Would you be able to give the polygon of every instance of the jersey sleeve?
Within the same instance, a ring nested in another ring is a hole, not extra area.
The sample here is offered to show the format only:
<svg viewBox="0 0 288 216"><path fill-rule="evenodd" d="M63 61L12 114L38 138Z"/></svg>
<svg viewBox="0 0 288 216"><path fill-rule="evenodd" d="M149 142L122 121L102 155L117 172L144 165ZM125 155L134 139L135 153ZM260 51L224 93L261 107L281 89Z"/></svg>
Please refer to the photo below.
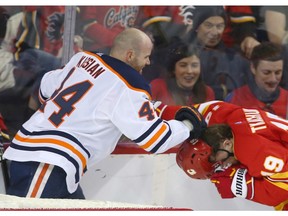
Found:
<svg viewBox="0 0 288 216"><path fill-rule="evenodd" d="M69 73L73 73L75 62L77 62L82 54L84 53L80 52L76 54L70 59L70 60L63 68L54 70L49 72L45 73L42 79L41 80L39 91L39 99L41 103L47 99L59 88L60 88L61 84L67 76Z"/></svg>
<svg viewBox="0 0 288 216"><path fill-rule="evenodd" d="M117 126L124 135L135 142L143 149L149 152L154 153L162 153L186 140L189 136L189 130L183 123L179 121L173 120L166 121L159 118L156 112L153 107L152 103L144 93L127 90L128 91L123 92L119 99L115 104L115 108L112 114L112 118L113 123Z"/></svg>
<svg viewBox="0 0 288 216"><path fill-rule="evenodd" d="M286 182L274 182L265 177L263 178L254 178L254 196L251 200L255 202L260 203L266 205L273 206L276 208L280 208L276 206L281 206L281 203L287 201L288 191L287 192L288 183ZM277 209L280 210L282 209Z"/></svg>

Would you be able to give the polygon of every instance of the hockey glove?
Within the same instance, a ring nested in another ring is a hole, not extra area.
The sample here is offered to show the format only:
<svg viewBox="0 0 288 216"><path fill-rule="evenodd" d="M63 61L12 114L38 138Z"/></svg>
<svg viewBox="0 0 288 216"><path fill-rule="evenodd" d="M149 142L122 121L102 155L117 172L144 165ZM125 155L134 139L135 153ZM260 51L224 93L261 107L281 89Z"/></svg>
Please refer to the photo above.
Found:
<svg viewBox="0 0 288 216"><path fill-rule="evenodd" d="M248 173L246 168L239 168L239 166L231 166L233 167L228 167L228 168L221 172L214 173L211 177L211 182L214 183L218 191L222 198L228 198L239 197L247 199L252 199L254 196L254 179Z"/></svg>
<svg viewBox="0 0 288 216"><path fill-rule="evenodd" d="M175 119L183 122L186 126L190 128L190 134L189 139L198 139L201 135L202 132L206 129L207 125L203 117L199 112L197 109L192 106L183 106L176 112L175 117Z"/></svg>

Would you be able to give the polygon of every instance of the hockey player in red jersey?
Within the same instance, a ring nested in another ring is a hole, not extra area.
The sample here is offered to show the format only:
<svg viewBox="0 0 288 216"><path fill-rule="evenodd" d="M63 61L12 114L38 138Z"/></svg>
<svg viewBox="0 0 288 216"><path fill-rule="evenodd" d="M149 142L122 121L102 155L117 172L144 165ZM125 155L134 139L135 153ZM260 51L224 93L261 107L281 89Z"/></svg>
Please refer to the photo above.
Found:
<svg viewBox="0 0 288 216"><path fill-rule="evenodd" d="M253 109L246 109L235 105L220 101L213 101L195 105L205 119L208 126L201 136L201 139L205 141L212 149L209 158L209 162L214 163L222 163L222 169L211 176L211 180L216 186L222 198L242 197L266 205L273 206L277 210L287 210L288 196L288 157L288 135L287 131L288 127L288 121L270 113L261 110ZM172 117L177 108L176 106L159 107L158 111L164 119L168 119ZM188 174L187 169L183 170Z"/></svg>

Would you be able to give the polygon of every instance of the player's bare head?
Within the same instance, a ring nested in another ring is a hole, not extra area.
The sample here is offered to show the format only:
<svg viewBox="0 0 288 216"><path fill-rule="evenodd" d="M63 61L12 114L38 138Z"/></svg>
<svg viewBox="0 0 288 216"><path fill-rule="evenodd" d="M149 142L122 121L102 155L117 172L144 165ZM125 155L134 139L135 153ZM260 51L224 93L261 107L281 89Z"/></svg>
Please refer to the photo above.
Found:
<svg viewBox="0 0 288 216"><path fill-rule="evenodd" d="M233 138L233 134L231 129L229 125L225 124L216 124L208 127L205 130L201 136L201 140L202 138L207 144L211 146L214 153L219 149L221 143L227 139L231 139Z"/></svg>
<svg viewBox="0 0 288 216"><path fill-rule="evenodd" d="M113 42L112 48L111 50L113 51L119 49L125 49L132 48L136 50L140 48L138 47L143 44L147 44L151 43L152 46L152 42L150 38L147 34L140 30L136 28L129 28L124 30L116 36Z"/></svg>
<svg viewBox="0 0 288 216"><path fill-rule="evenodd" d="M147 34L140 30L135 28L130 28L125 30L118 34L114 40L111 50L110 55L115 58L116 58L128 64L137 70L140 71L145 65L150 64L149 57L151 54L153 46L153 44L150 38ZM139 65L141 66L135 66L135 64Z"/></svg>

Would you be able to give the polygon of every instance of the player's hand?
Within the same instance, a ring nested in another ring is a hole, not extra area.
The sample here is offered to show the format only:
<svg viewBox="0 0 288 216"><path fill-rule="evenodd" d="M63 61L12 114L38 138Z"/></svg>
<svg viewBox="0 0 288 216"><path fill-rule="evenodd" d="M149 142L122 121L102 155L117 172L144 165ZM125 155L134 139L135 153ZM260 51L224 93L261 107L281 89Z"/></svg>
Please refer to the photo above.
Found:
<svg viewBox="0 0 288 216"><path fill-rule="evenodd" d="M201 135L202 132L206 129L207 125L202 115L201 115L197 109L192 106L183 106L177 111L175 115L175 119L180 121L184 121L185 125L191 130L189 139L198 139Z"/></svg>
<svg viewBox="0 0 288 216"><path fill-rule="evenodd" d="M228 198L239 197L248 199L252 199L254 195L254 179L248 174L247 169L242 166L237 165L237 166L233 165L235 166L231 166L226 169L219 170L217 171L211 176L210 181L215 184L216 187L218 191L222 198Z"/></svg>

